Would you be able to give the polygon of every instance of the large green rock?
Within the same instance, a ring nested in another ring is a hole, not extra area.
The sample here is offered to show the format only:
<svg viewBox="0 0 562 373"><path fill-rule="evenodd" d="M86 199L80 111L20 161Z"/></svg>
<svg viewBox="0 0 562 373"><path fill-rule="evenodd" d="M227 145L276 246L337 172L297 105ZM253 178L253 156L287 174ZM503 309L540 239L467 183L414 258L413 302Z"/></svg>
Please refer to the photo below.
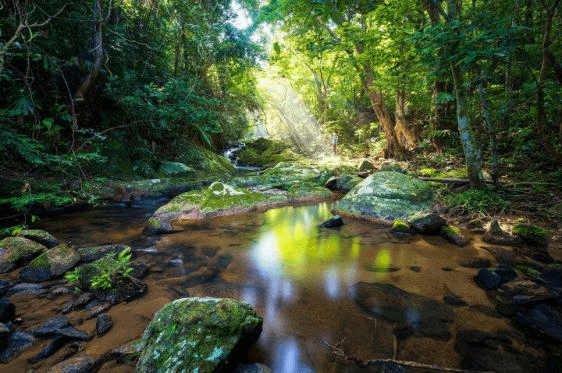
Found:
<svg viewBox="0 0 562 373"><path fill-rule="evenodd" d="M80 255L71 247L65 244L60 244L38 256L29 263L29 265L22 269L19 275L20 282L40 282L45 281L62 276L67 271L76 265L80 260Z"/></svg>
<svg viewBox="0 0 562 373"><path fill-rule="evenodd" d="M165 175L172 176L189 176L194 173L194 169L182 163L178 162L161 162L159 172Z"/></svg>
<svg viewBox="0 0 562 373"><path fill-rule="evenodd" d="M269 194L233 186L216 181L207 188L188 192L178 195L165 205L159 208L149 220L146 229L150 233L166 233L174 230L173 223L180 225L186 224L210 217L231 215L250 211L256 209L265 209L271 206L288 203L288 198L286 194Z"/></svg>
<svg viewBox="0 0 562 373"><path fill-rule="evenodd" d="M0 273L4 273L9 272L21 265L25 265L42 253L47 250L47 247L39 243L23 237L8 237L0 241Z"/></svg>
<svg viewBox="0 0 562 373"><path fill-rule="evenodd" d="M59 240L54 237L49 233L43 230L33 229L25 229L18 233L18 236L27 238L34 241L39 243L47 247L47 248L51 248L59 244Z"/></svg>
<svg viewBox="0 0 562 373"><path fill-rule="evenodd" d="M140 373L157 372L196 372L200 373L228 371L236 361L245 355L248 348L257 341L262 329L262 318L258 316L249 304L231 299L203 298L182 298L174 301L158 311L144 333L141 349L141 355L136 367L136 372Z"/></svg>
<svg viewBox="0 0 562 373"><path fill-rule="evenodd" d="M288 162L279 162L276 166L267 169L260 175L256 176L238 177L233 180L233 185L244 187L251 187L262 190L275 188L288 189L294 184L301 183L313 184L319 186L324 186L331 177L335 176L335 171L324 167L307 165L303 165L298 163Z"/></svg>
<svg viewBox="0 0 562 373"><path fill-rule="evenodd" d="M429 184L419 180L415 177L396 172L376 172L364 180L346 195L337 205L335 209L337 214L343 215L360 217L370 219L374 218L392 221L392 220L407 216L419 211L425 211L429 210L432 197L432 190Z"/></svg>

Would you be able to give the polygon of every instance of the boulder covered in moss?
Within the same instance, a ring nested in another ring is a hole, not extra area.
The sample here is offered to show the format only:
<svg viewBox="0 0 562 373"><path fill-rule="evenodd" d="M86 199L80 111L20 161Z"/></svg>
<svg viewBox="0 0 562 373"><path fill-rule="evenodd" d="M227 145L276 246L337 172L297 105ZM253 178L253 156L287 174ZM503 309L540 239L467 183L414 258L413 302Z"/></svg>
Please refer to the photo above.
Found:
<svg viewBox="0 0 562 373"><path fill-rule="evenodd" d="M199 221L208 217L225 216L256 210L281 203L288 203L287 195L267 194L245 188L236 187L216 181L207 188L188 192L178 195L165 205L159 208L148 221L145 231L155 234L175 231L174 225L183 225Z"/></svg>
<svg viewBox="0 0 562 373"><path fill-rule="evenodd" d="M161 372L197 372L202 373L228 371L233 368L239 359L244 357L247 351L257 340L262 330L263 321L247 303L229 299L207 298L181 298L167 305L157 312L144 333L141 350L141 355L136 367L136 373Z"/></svg>
<svg viewBox="0 0 562 373"><path fill-rule="evenodd" d="M300 183L296 182L284 185L282 189L269 188L263 189L255 187L250 189L245 187L216 182L206 188L184 193L175 197L168 203L158 209L148 221L145 231L151 234L169 233L180 230L182 226L198 222L207 218L241 214L253 211L264 211L270 208L279 207L292 203L313 202L333 198L332 192L316 183L306 182Z"/></svg>
<svg viewBox="0 0 562 373"><path fill-rule="evenodd" d="M40 255L30 262L19 274L20 281L33 283L45 281L62 276L64 274L78 263L80 259L80 255L71 247L65 244L60 244Z"/></svg>
<svg viewBox="0 0 562 373"><path fill-rule="evenodd" d="M18 233L18 237L24 237L41 244L45 246L49 249L54 247L59 244L59 240L46 231L37 229L26 229Z"/></svg>
<svg viewBox="0 0 562 373"><path fill-rule="evenodd" d="M0 241L0 273L6 273L11 271L20 266L27 264L36 257L47 250L47 247L39 243L23 237L8 237Z"/></svg>
<svg viewBox="0 0 562 373"><path fill-rule="evenodd" d="M411 176L395 172L376 172L364 180L346 195L335 207L337 214L372 219L389 221L411 215L419 211L429 211L432 199L432 190L429 184Z"/></svg>
<svg viewBox="0 0 562 373"><path fill-rule="evenodd" d="M263 138L259 138L252 141L245 142L235 154L236 159L239 164L252 166L265 167L270 167L282 161L293 161L298 159L298 157L290 148L287 144L278 140Z"/></svg>
<svg viewBox="0 0 562 373"><path fill-rule="evenodd" d="M326 167L300 164L295 162L281 162L271 168L267 168L261 175L256 176L238 177L233 180L233 184L237 186L262 190L277 188L286 189L295 184L310 184L318 186L323 186L335 175L335 171Z"/></svg>
<svg viewBox="0 0 562 373"><path fill-rule="evenodd" d="M171 176L189 176L194 173L194 169L180 162L161 162L159 172L164 175Z"/></svg>

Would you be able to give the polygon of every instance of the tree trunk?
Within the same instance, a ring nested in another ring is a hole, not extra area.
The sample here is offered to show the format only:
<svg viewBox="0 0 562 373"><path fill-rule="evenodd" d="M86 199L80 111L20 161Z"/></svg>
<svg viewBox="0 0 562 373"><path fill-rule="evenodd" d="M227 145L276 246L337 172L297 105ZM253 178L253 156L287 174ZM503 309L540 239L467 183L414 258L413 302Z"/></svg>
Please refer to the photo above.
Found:
<svg viewBox="0 0 562 373"><path fill-rule="evenodd" d="M385 158L399 157L405 150L398 141L395 130L395 122L387 108L384 102L382 94L376 90L372 77L370 77L363 81L364 88L367 94L372 107L376 114L383 129L387 143L384 152Z"/></svg>
<svg viewBox="0 0 562 373"><path fill-rule="evenodd" d="M396 124L395 129L397 138L399 143L405 148L409 149L413 149L416 144L416 138L414 134L407 125L406 118L406 97L404 89L398 89L396 92L396 110L395 108Z"/></svg>
<svg viewBox="0 0 562 373"><path fill-rule="evenodd" d="M478 187L482 186L481 155L474 137L467 112L467 93L464 84L464 79L462 71L454 63L450 63L453 79L455 86L457 110L457 119L460 138L463 146L467 168L468 176L470 181L471 187Z"/></svg>
<svg viewBox="0 0 562 373"><path fill-rule="evenodd" d="M536 100L537 104L536 125L539 140L543 146L548 156L553 160L562 163L562 155L557 150L549 141L546 129L546 115L544 111L544 82L549 64L550 56L549 47L551 42L550 39L550 35L552 27L552 21L556 13L556 7L560 1L558 0L552 6L547 9L547 15L545 23L545 28L543 40L543 55L540 76L537 86L537 96Z"/></svg>
<svg viewBox="0 0 562 373"><path fill-rule="evenodd" d="M94 9L93 16L94 20L93 33L93 49L95 52L95 59L92 70L90 72L75 94L75 100L84 101L84 96L87 91L95 79L103 63L104 57L103 45L102 30L102 13L101 0L94 0Z"/></svg>
<svg viewBox="0 0 562 373"><path fill-rule="evenodd" d="M487 128L490 139L491 150L492 154L492 179L497 186L499 174L498 163L498 158L495 131L489 110L489 106L485 96L482 80L478 84L478 88L482 112Z"/></svg>

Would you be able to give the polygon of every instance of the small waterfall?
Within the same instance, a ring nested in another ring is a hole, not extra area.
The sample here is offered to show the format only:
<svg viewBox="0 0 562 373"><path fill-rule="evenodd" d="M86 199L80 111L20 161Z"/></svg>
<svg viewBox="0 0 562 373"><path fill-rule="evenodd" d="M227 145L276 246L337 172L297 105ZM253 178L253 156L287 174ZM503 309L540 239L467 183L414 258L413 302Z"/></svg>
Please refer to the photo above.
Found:
<svg viewBox="0 0 562 373"><path fill-rule="evenodd" d="M224 155L234 166L236 170L243 171L260 171L261 169L260 167L243 165L239 164L237 156L237 152L238 152L246 146L243 142L225 150Z"/></svg>

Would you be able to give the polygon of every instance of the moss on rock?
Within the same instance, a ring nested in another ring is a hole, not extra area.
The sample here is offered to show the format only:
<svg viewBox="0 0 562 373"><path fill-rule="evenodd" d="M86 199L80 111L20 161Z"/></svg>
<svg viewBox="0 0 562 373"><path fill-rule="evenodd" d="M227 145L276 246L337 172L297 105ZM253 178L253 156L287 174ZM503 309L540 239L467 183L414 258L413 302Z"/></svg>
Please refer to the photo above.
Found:
<svg viewBox="0 0 562 373"><path fill-rule="evenodd" d="M49 233L43 230L35 229L27 229L18 233L18 236L27 238L31 240L39 243L47 247L47 248L51 248L59 244L59 240L54 237Z"/></svg>
<svg viewBox="0 0 562 373"><path fill-rule="evenodd" d="M536 246L543 247L547 247L547 238L549 231L534 225L528 224L517 224L513 226L512 231L513 234L520 237L527 243Z"/></svg>
<svg viewBox="0 0 562 373"><path fill-rule="evenodd" d="M20 273L20 280L27 282L39 282L62 276L67 271L76 265L80 260L80 255L72 248L65 244L60 244L38 256L30 262L28 266L23 269Z"/></svg>
<svg viewBox="0 0 562 373"><path fill-rule="evenodd" d="M393 223L391 229L396 232L406 233L411 231L411 229L409 225L404 221L399 219L397 219L393 221Z"/></svg>
<svg viewBox="0 0 562 373"><path fill-rule="evenodd" d="M44 245L23 237L8 237L0 241L0 273L5 273L10 271L21 265L23 266L48 249Z"/></svg>
<svg viewBox="0 0 562 373"><path fill-rule="evenodd" d="M259 337L262 327L262 318L258 316L249 304L231 299L201 298L182 298L171 303L158 311L144 333L142 344L142 352L136 367L136 372L196 372L201 373L218 371L227 367L236 359L245 354L245 350L251 346Z"/></svg>
<svg viewBox="0 0 562 373"><path fill-rule="evenodd" d="M378 172L371 175L360 183L339 202L335 209L339 214L350 215L367 218L374 217L389 220L407 216L419 211L425 211L429 210L432 197L432 190L429 184L419 180L415 177L395 172Z"/></svg>

